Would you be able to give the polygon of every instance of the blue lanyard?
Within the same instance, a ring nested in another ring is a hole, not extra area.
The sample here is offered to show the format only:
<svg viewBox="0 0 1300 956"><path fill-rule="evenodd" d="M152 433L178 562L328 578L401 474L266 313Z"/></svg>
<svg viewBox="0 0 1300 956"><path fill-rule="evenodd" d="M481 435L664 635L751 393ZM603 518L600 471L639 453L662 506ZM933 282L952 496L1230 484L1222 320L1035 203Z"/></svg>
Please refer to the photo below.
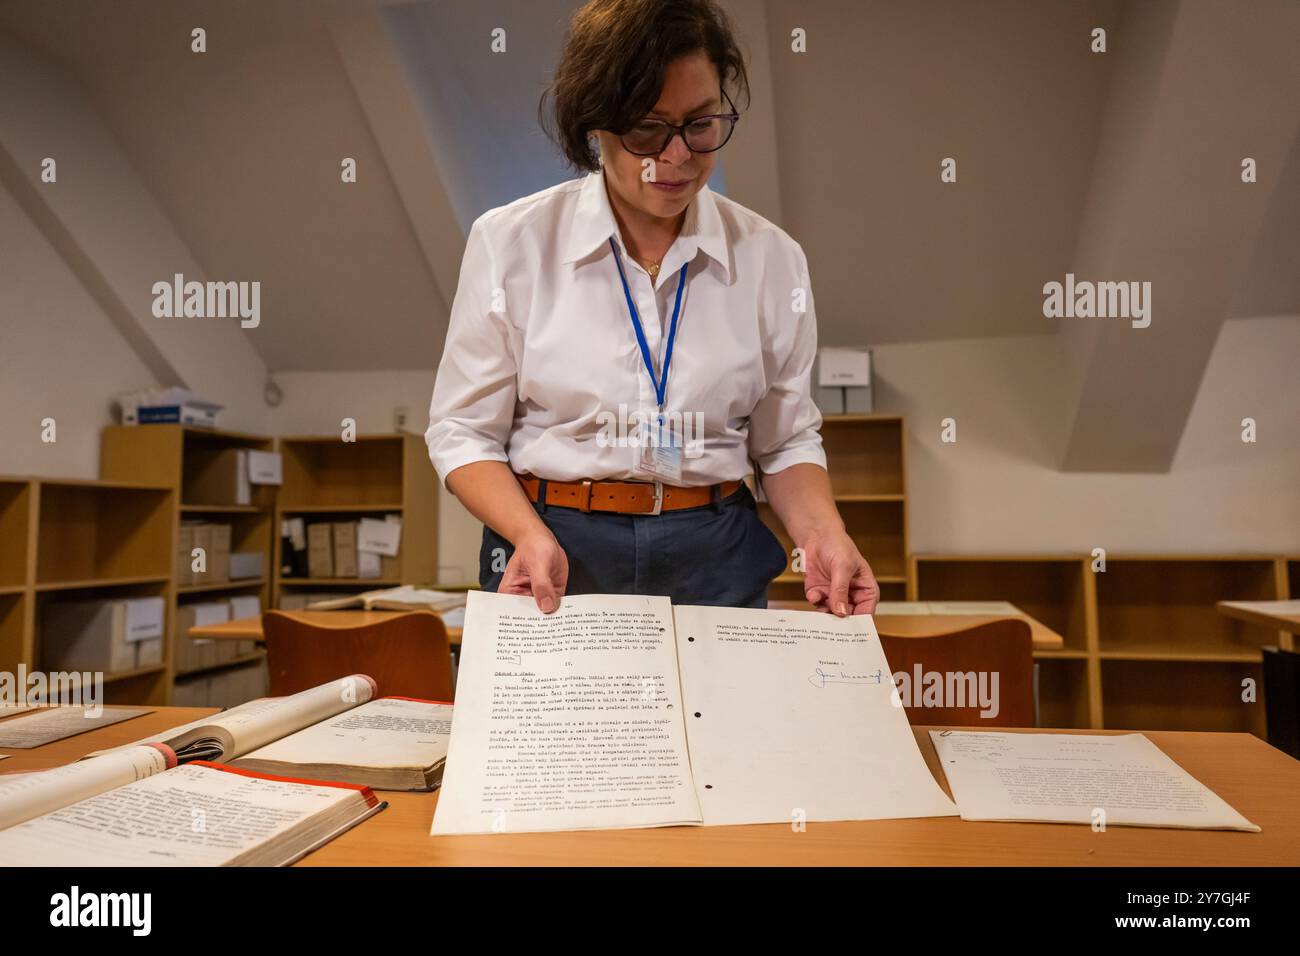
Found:
<svg viewBox="0 0 1300 956"><path fill-rule="evenodd" d="M667 378L673 350L685 281L689 263L684 263L680 271L661 378L657 380L645 335L634 304L614 239L610 237L610 243L623 287L626 300L637 340L645 366L655 389L658 408L662 412L665 402Z"/></svg>

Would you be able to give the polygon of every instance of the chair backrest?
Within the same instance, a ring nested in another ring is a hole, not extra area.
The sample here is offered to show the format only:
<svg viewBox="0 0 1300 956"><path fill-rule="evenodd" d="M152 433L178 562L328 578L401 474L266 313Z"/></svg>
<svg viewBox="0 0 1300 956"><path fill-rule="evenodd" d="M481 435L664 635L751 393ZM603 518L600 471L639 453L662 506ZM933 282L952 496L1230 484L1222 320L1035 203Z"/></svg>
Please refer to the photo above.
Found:
<svg viewBox="0 0 1300 956"><path fill-rule="evenodd" d="M1027 622L1011 618L993 621L949 633L923 637L909 637L880 633L881 642L910 724L985 727L1034 727L1032 638Z"/></svg>
<svg viewBox="0 0 1300 956"><path fill-rule="evenodd" d="M367 674L377 682L379 695L450 701L453 693L450 650L445 627L440 616L430 611L411 611L358 626L337 626L327 623L308 622L285 612L270 610L263 614L262 624L267 653L271 697L292 694L355 673Z"/></svg>

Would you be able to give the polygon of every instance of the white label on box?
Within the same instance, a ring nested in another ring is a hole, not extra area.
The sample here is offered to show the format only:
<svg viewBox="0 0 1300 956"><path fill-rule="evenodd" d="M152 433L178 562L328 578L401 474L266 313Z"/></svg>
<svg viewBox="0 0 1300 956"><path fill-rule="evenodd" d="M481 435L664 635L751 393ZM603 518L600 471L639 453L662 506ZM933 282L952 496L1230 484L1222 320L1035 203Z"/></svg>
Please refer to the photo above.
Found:
<svg viewBox="0 0 1300 956"><path fill-rule="evenodd" d="M215 602L200 603L191 605L195 616L194 626L206 626L230 621L230 606L229 601L219 603Z"/></svg>
<svg viewBox="0 0 1300 956"><path fill-rule="evenodd" d="M381 521L362 517L359 523L357 548L359 552L367 552L394 557L399 553L401 526L400 520L387 520Z"/></svg>
<svg viewBox="0 0 1300 956"><path fill-rule="evenodd" d="M255 595L248 595L244 596L237 596L230 598L231 620L239 620L249 618L260 617L261 612L260 599Z"/></svg>
<svg viewBox="0 0 1300 956"><path fill-rule="evenodd" d="M237 579L256 578L261 576L263 572L262 560L264 556L259 552L235 552L230 555L229 575L231 579Z"/></svg>
<svg viewBox="0 0 1300 956"><path fill-rule="evenodd" d="M282 459L280 453L248 450L248 475L250 483L261 485L281 485L283 481L282 476Z"/></svg>
<svg viewBox="0 0 1300 956"><path fill-rule="evenodd" d="M382 568L381 559L378 553L358 551L357 558L358 578L379 578Z"/></svg>
<svg viewBox="0 0 1300 956"><path fill-rule="evenodd" d="M130 599L124 601L126 609L125 638L126 642L136 642L161 637L163 633L164 603L161 597Z"/></svg>
<svg viewBox="0 0 1300 956"><path fill-rule="evenodd" d="M819 350L819 385L825 387L871 386L871 353L864 349L844 349L827 348Z"/></svg>

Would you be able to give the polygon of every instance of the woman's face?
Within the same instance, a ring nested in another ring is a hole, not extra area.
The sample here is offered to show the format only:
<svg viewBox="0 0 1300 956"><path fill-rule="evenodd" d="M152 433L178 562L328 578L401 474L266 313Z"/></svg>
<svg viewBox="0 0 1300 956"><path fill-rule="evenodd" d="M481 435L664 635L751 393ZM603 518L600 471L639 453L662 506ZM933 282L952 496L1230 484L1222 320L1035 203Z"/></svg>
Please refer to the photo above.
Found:
<svg viewBox="0 0 1300 956"><path fill-rule="evenodd" d="M691 153L679 135L674 135L668 146L656 157L640 156L627 152L618 135L605 131L598 131L602 161L608 186L624 204L653 217L672 220L681 214L710 177L717 153ZM646 118L680 125L692 118L727 111L721 100L719 73L702 50L674 61L667 67L660 98ZM651 177L646 169L653 169L653 181L645 181Z"/></svg>

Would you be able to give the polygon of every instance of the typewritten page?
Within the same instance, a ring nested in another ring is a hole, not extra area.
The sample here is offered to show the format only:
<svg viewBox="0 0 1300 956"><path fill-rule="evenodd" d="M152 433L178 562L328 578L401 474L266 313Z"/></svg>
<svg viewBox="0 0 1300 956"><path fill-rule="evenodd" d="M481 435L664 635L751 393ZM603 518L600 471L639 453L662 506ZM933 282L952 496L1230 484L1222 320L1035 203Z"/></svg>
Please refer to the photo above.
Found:
<svg viewBox="0 0 1300 956"><path fill-rule="evenodd" d="M146 745L108 753L92 761L81 761L46 770L22 774L0 776L0 830L167 769L167 759L161 750Z"/></svg>
<svg viewBox="0 0 1300 956"><path fill-rule="evenodd" d="M890 673L871 617L863 615L838 618L825 613L676 605L674 611L687 734L697 792L706 825L954 816L957 810L936 782L919 751L904 710L895 704Z"/></svg>
<svg viewBox="0 0 1300 956"><path fill-rule="evenodd" d="M686 748L669 598L630 595L581 595L564 597L555 613L543 615L532 597L469 592L448 761L431 831L435 834L478 833L698 824L701 820Z"/></svg>
<svg viewBox="0 0 1300 956"><path fill-rule="evenodd" d="M239 775L198 765L186 765L151 776L0 831L0 865L85 866L88 860L97 866L168 865L220 865L318 812L355 796L354 791L325 786L312 786Z"/></svg>
<svg viewBox="0 0 1300 956"><path fill-rule="evenodd" d="M248 753L239 760L280 761L305 764L338 764L362 767L426 767L445 757L453 707L449 704L391 698L379 698L289 735Z"/></svg>
<svg viewBox="0 0 1300 956"><path fill-rule="evenodd" d="M1256 831L1260 829L1180 767L1143 734L1091 735L950 731L931 731L931 738L964 820L1051 822Z"/></svg>

